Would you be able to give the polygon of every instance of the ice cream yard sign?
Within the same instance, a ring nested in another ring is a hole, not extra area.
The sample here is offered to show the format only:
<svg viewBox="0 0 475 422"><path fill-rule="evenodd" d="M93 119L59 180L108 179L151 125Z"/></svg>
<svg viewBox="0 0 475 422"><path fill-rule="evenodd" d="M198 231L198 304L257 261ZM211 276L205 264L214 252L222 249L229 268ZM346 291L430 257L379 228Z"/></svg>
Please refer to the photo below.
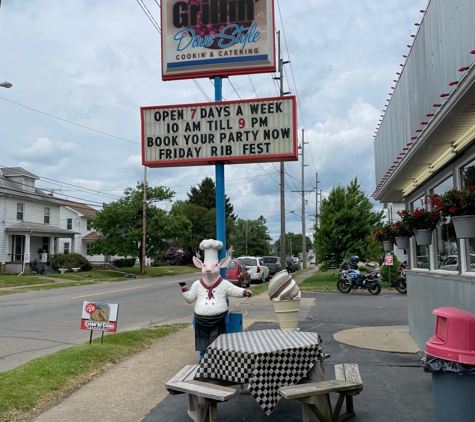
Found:
<svg viewBox="0 0 475 422"><path fill-rule="evenodd" d="M296 104L295 96L249 100L245 100L173 106L141 107L142 131L142 150L143 166L155 167L209 165L217 162L234 163L248 163L282 161L294 161L298 159L297 143Z"/></svg>
<svg viewBox="0 0 475 422"><path fill-rule="evenodd" d="M274 0L162 0L161 9L162 27L162 78L166 80L270 72L275 72L274 11Z"/></svg>
<svg viewBox="0 0 475 422"><path fill-rule="evenodd" d="M117 328L118 310L118 304L113 304L92 302L84 301L83 304L82 310L81 329L88 330L95 330L105 332L116 332Z"/></svg>

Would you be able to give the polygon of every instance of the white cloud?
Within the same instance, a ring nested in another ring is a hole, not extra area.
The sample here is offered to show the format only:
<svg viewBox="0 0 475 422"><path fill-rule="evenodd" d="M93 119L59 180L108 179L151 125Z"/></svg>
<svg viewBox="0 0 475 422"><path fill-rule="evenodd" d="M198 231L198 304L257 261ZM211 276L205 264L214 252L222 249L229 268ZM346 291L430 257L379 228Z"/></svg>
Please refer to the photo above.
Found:
<svg viewBox="0 0 475 422"><path fill-rule="evenodd" d="M160 36L136 1L118 0L113 3L95 0L12 0L3 4L0 16L0 46L2 53L0 80L12 81L13 87L8 90L0 88L0 99L2 166L22 166L41 177L120 194L126 186L134 186L142 177L139 108L143 106L207 102L205 97L192 80L161 82ZM339 184L345 185L357 175L368 194L374 190L373 133L390 87L415 30L413 24L422 18L418 10L426 7L427 0L388 0L384 2L336 0L276 1L276 28L281 31L284 60L292 60L285 67L284 90L298 96L298 130L305 128L308 144L306 148L306 189L314 186L317 171L324 192ZM239 217L255 219L262 215L267 219L273 238L280 234L279 163L226 166L226 194L231 198ZM214 166L149 169L148 176L150 183L168 186L175 190L177 199L184 199L191 186L197 186L205 176L214 178ZM279 90L271 74L235 76L223 81L223 96L227 100L277 96ZM300 231L300 194L291 191L300 191L301 163L286 163L286 211L296 211L287 218L287 229L296 232ZM214 97L214 87L208 79L199 79L199 84L210 99ZM160 22L157 2L144 0L156 20ZM99 203L111 200L110 193L92 194ZM314 208L314 194L307 194L310 213ZM75 198L87 198L79 190Z"/></svg>

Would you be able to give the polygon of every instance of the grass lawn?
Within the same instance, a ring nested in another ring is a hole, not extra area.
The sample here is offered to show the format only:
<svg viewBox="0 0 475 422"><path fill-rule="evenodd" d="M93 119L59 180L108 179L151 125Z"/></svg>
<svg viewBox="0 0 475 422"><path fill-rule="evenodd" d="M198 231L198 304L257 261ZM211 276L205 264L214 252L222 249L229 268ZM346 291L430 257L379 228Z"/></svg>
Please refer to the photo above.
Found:
<svg viewBox="0 0 475 422"><path fill-rule="evenodd" d="M156 326L122 333L107 334L104 338L104 342L101 346L100 338L94 339L91 345L87 342L80 345L68 348L47 356L35 359L18 367L0 374L0 422L28 420L33 409L38 410L46 409L54 402L70 393L104 371L111 366L148 347L159 339L184 328L190 324Z"/></svg>
<svg viewBox="0 0 475 422"><path fill-rule="evenodd" d="M129 280L131 278L124 278L125 273L135 274L137 279L156 277L167 275L175 275L195 273L200 271L193 265L188 265L184 266L174 266L146 267L146 274L141 276L139 267L122 268L121 270L97 270L73 272L69 272L62 274L51 274L41 275L37 274L17 276L19 275L0 275L0 288L17 287L21 287L13 290L0 290L0 295L9 294L33 290L52 289L71 286L103 282L117 282Z"/></svg>

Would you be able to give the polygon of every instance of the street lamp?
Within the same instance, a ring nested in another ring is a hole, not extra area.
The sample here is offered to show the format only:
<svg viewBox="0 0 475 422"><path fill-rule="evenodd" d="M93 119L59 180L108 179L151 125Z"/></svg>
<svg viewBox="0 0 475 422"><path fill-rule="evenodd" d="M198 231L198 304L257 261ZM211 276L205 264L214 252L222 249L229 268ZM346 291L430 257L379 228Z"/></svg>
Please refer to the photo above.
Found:
<svg viewBox="0 0 475 422"><path fill-rule="evenodd" d="M0 86L6 88L11 88L12 86L13 85L9 82L7 81L3 81L5 82L0 83Z"/></svg>

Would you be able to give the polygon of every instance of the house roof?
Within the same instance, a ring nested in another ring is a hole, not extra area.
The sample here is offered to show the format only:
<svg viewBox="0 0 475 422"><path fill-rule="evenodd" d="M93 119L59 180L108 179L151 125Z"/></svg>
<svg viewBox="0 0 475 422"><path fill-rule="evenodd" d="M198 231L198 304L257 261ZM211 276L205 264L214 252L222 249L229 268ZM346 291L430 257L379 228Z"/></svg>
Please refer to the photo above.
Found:
<svg viewBox="0 0 475 422"><path fill-rule="evenodd" d="M86 217L95 217L97 213L97 210L85 204L72 201L64 200L60 200L63 204Z"/></svg>
<svg viewBox="0 0 475 422"><path fill-rule="evenodd" d="M71 230L63 229L55 227L50 225L39 223L34 223L22 221L22 222L15 224L5 228L5 231L9 232L22 233L29 234L27 233L37 234L41 233L46 234L56 235L65 237L65 235L69 236L73 236L81 233Z"/></svg>
<svg viewBox="0 0 475 422"><path fill-rule="evenodd" d="M102 236L98 234L98 233L94 231L82 237L82 240L95 240L101 238Z"/></svg>
<svg viewBox="0 0 475 422"><path fill-rule="evenodd" d="M39 180L39 177L29 172L21 167L2 167L4 168L0 168L0 174L6 177L25 176L26 176L35 180Z"/></svg>
<svg viewBox="0 0 475 422"><path fill-rule="evenodd" d="M54 198L40 190L35 188L34 191L28 191L23 188L23 184L10 180L9 177L20 176L25 176L33 179L38 180L38 177L20 167L16 167L8 168L4 167L0 169L0 195L10 195L16 197L28 199L34 201L46 202L51 204L62 205L58 199Z"/></svg>

